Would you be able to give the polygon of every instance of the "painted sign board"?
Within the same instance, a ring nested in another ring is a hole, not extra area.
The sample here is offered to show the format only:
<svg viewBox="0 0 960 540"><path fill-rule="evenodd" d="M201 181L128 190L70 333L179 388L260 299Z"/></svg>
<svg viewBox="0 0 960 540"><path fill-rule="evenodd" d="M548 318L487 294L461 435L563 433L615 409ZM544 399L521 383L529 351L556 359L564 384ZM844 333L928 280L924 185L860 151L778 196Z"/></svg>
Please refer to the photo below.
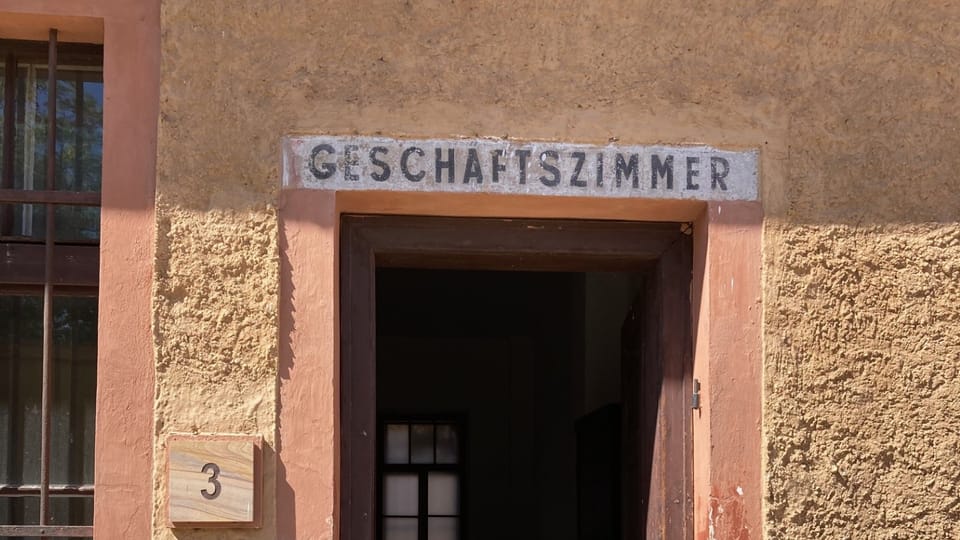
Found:
<svg viewBox="0 0 960 540"><path fill-rule="evenodd" d="M259 525L259 468L257 464L261 445L261 437L221 435L204 436L186 435L171 435L168 441L168 520L171 527L254 527Z"/></svg>
<svg viewBox="0 0 960 540"><path fill-rule="evenodd" d="M423 140L352 136L292 136L284 139L283 188L303 188L329 190L373 190L419 192L494 193L594 197L756 201L758 197L758 152L722 150L706 146L632 146L611 144L600 146L554 142L521 142L499 139Z"/></svg>

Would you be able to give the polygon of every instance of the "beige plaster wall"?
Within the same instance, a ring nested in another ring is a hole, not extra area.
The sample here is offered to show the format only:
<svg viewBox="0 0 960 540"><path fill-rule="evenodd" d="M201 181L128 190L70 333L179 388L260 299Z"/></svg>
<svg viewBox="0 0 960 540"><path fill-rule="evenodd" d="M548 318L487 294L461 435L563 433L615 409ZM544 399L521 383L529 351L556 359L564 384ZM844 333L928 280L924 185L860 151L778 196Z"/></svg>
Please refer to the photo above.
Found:
<svg viewBox="0 0 960 540"><path fill-rule="evenodd" d="M171 531L163 526L162 445L170 431L263 433L270 450L276 428L278 261L276 203L278 194L280 137L289 131L436 136L500 136L592 142L693 142L761 148L764 211L765 526L767 538L939 538L960 536L960 414L957 366L960 361L960 205L954 172L960 169L960 82L955 68L960 57L960 4L946 3L773 1L690 7L684 2L389 1L353 3L164 0L162 7L162 69L157 195L157 254L154 331L157 357L155 538L273 538L274 510L268 503L261 531ZM761 531L738 529L729 517L714 515L716 538L760 538ZM268 451L265 491L273 494L275 473Z"/></svg>

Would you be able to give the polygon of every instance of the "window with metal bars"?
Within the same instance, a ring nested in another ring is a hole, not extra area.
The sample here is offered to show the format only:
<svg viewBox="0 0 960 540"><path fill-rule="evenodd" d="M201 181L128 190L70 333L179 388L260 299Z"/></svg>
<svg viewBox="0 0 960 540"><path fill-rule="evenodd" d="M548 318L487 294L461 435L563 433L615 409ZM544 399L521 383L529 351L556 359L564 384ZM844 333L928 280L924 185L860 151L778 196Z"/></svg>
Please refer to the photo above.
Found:
<svg viewBox="0 0 960 540"><path fill-rule="evenodd" d="M48 42L0 40L0 123L3 132L0 141L0 538L92 537L98 280L103 108L102 45L57 43L57 31L51 29Z"/></svg>

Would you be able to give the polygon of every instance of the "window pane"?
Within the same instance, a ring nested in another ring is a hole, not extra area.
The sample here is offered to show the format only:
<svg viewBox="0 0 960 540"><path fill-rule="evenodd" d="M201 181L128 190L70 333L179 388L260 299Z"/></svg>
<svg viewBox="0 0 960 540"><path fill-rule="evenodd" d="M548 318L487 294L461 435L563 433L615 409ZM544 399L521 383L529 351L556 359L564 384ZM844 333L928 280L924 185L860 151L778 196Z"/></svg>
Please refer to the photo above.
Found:
<svg viewBox="0 0 960 540"><path fill-rule="evenodd" d="M46 81L39 78L37 66L32 65L19 65L17 71L15 144L14 167L14 183L13 188L26 190L45 189L46 121Z"/></svg>
<svg viewBox="0 0 960 540"><path fill-rule="evenodd" d="M29 241L42 242L44 237L43 232L45 224L42 205L22 204L0 204L0 236L6 241Z"/></svg>
<svg viewBox="0 0 960 540"><path fill-rule="evenodd" d="M7 525L35 525L39 524L39 497L32 496L30 497L0 497L0 524Z"/></svg>
<svg viewBox="0 0 960 540"><path fill-rule="evenodd" d="M459 499L459 486L457 474L451 473L447 473L431 472L428 476L428 509L429 515L458 515Z"/></svg>
<svg viewBox="0 0 960 540"><path fill-rule="evenodd" d="M4 240L41 242L45 240L46 222L46 206L42 204L0 204L0 235ZM59 243L72 243L93 244L99 241L100 231L100 207L56 205L55 210L55 241Z"/></svg>
<svg viewBox="0 0 960 540"><path fill-rule="evenodd" d="M59 243L95 243L99 241L100 235L100 215L101 211L100 207L78 206L55 206L55 241Z"/></svg>
<svg viewBox="0 0 960 540"><path fill-rule="evenodd" d="M418 477L414 474L386 474L383 479L384 515L397 516L417 516L419 507L418 502L419 498Z"/></svg>
<svg viewBox="0 0 960 540"><path fill-rule="evenodd" d="M458 537L458 518L440 517L432 517L428 519L428 540L456 540Z"/></svg>
<svg viewBox="0 0 960 540"><path fill-rule="evenodd" d="M386 435L385 462L389 464L404 464L409 463L409 427L405 424L391 424L387 426Z"/></svg>
<svg viewBox="0 0 960 540"><path fill-rule="evenodd" d="M39 484L41 430L42 320L42 299L37 296L0 296L0 391L0 483L19 484Z"/></svg>
<svg viewBox="0 0 960 540"><path fill-rule="evenodd" d="M55 496L50 498L51 524L58 525L86 525L88 526L93 524L93 497L57 497Z"/></svg>
<svg viewBox="0 0 960 540"><path fill-rule="evenodd" d="M54 302L54 338L53 395L51 415L51 484L93 484L93 470L95 416L97 299L92 297L55 297ZM38 296L0 296L0 435L0 483L21 484L39 484L41 421L42 331L42 298Z"/></svg>
<svg viewBox="0 0 960 540"><path fill-rule="evenodd" d="M455 426L449 425L438 425L436 428L436 459L438 464L453 464L457 463L458 457L458 435Z"/></svg>
<svg viewBox="0 0 960 540"><path fill-rule="evenodd" d="M431 424L415 424L411 426L412 446L412 451L411 462L417 464L430 464L434 462L434 447L433 436L434 426Z"/></svg>
<svg viewBox="0 0 960 540"><path fill-rule="evenodd" d="M102 72L96 69L62 66L57 69L57 106L56 117L57 129L55 171L56 189L74 191L100 191L101 181L103 91ZM14 187L20 189L46 189L47 124L47 69L34 65L26 65L18 69L16 146Z"/></svg>
<svg viewBox="0 0 960 540"><path fill-rule="evenodd" d="M51 415L51 482L57 484L93 484L93 469L95 419L96 366L97 352L96 346L97 302L96 297L57 297L54 301L54 344L53 401Z"/></svg>
<svg viewBox="0 0 960 540"><path fill-rule="evenodd" d="M418 520L415 518L385 518L384 523L383 532L384 540L417 540L418 536Z"/></svg>

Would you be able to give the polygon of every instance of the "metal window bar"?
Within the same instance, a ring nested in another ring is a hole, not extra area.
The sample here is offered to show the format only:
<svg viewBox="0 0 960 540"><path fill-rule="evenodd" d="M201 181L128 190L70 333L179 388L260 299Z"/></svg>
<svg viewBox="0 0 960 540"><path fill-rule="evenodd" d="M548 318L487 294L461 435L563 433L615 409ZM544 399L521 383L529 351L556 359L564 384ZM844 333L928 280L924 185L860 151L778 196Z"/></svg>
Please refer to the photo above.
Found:
<svg viewBox="0 0 960 540"><path fill-rule="evenodd" d="M93 526L57 525L51 524L50 497L91 497L94 490L92 485L50 484L51 424L53 381L53 298L55 278L55 205L100 206L100 194L56 191L56 116L57 100L58 34L56 29L50 29L47 47L47 141L45 190L25 190L13 189L15 117L16 56L12 51L6 55L4 108L2 177L0 181L0 203L44 204L46 224L43 246L43 325L41 393L41 446L40 483L32 485L0 485L0 497L23 497L39 495L39 525L0 525L0 537L37 536L41 538L56 537L93 537ZM12 212L4 212L0 219L0 229L6 231L12 228ZM81 115L83 107L78 107Z"/></svg>

